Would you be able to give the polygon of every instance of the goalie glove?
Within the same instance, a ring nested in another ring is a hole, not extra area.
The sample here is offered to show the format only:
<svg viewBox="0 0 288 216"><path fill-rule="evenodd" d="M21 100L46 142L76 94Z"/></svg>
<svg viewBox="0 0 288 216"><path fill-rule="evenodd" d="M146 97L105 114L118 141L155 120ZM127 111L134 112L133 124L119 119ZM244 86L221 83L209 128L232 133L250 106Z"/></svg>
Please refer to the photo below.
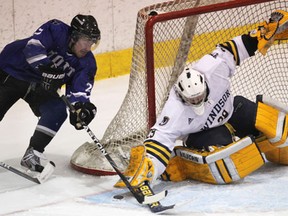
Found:
<svg viewBox="0 0 288 216"><path fill-rule="evenodd" d="M49 65L40 65L38 66L38 70L42 73L42 77L41 84L42 88L53 95L54 95L58 96L57 91L62 86L64 82L65 74L63 70L59 68L58 68L53 64Z"/></svg>
<svg viewBox="0 0 288 216"><path fill-rule="evenodd" d="M78 130L84 129L83 128L82 122L83 123L86 125L88 125L94 118L96 114L97 110L97 109L94 104L93 104L89 102L82 103L84 102L78 102L74 105L75 110L74 112L70 112L70 124L71 124Z"/></svg>
<svg viewBox="0 0 288 216"><path fill-rule="evenodd" d="M268 22L263 22L257 29L250 32L250 36L255 37L257 37L258 41L258 49L261 54L266 55L267 51L272 45L275 40L286 39L288 38L288 13L282 10L276 10L276 11L272 13L270 18Z"/></svg>

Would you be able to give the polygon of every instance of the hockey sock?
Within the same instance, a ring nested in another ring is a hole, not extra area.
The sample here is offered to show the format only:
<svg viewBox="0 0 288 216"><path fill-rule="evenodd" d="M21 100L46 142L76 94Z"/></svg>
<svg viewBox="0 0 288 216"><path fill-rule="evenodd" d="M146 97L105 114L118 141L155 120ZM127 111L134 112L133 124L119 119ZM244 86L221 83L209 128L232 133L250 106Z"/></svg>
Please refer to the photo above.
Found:
<svg viewBox="0 0 288 216"><path fill-rule="evenodd" d="M31 137L29 146L34 148L36 150L42 153L44 152L45 147L49 144L53 137L50 136L42 132L35 130L35 131L32 137Z"/></svg>

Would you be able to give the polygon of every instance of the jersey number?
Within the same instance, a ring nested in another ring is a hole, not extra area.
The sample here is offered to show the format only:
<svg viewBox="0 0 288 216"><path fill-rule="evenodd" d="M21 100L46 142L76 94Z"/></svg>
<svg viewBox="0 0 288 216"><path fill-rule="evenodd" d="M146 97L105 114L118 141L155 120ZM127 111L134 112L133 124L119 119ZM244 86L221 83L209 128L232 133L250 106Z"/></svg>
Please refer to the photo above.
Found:
<svg viewBox="0 0 288 216"><path fill-rule="evenodd" d="M43 30L44 29L40 28L37 30L36 31L34 34L36 35L40 35L43 31Z"/></svg>
<svg viewBox="0 0 288 216"><path fill-rule="evenodd" d="M91 92L92 87L93 87L91 83L87 83L87 87L88 86L85 90L85 92Z"/></svg>
<svg viewBox="0 0 288 216"><path fill-rule="evenodd" d="M223 110L222 115L218 118L218 122L223 122L224 119L228 117L229 113L225 110Z"/></svg>

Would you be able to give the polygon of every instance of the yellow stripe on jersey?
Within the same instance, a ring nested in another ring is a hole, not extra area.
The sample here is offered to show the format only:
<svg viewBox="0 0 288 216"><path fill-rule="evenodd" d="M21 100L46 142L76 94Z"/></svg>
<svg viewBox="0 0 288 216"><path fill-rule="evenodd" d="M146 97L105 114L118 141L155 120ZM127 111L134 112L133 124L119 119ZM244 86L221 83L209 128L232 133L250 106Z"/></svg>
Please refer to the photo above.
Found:
<svg viewBox="0 0 288 216"><path fill-rule="evenodd" d="M148 140L144 142L144 144L146 148L146 152L151 155L155 157L165 166L167 166L168 163L170 158L171 152L167 147L162 144L152 140Z"/></svg>
<svg viewBox="0 0 288 216"><path fill-rule="evenodd" d="M225 42L221 44L220 45L228 50L233 54L235 62L236 62L236 65L239 65L240 64L240 60L238 50L236 43L232 40Z"/></svg>

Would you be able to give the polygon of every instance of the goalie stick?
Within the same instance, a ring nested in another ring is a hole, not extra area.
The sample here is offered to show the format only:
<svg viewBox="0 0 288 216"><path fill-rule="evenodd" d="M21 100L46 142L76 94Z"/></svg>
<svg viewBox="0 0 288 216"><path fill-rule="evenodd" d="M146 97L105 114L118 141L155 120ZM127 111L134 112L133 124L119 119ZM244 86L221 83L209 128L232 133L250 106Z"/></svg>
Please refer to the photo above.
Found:
<svg viewBox="0 0 288 216"><path fill-rule="evenodd" d="M28 174L17 169L3 162L0 162L0 166L14 173L31 181L35 183L40 184L47 180L51 175L53 172L55 168L55 165L51 160L44 168L42 172L36 177L33 177Z"/></svg>
<svg viewBox="0 0 288 216"><path fill-rule="evenodd" d="M114 161L106 151L102 144L100 142L95 135L87 125L82 121L81 123L84 129L89 135L93 141L96 145L98 149L102 154L108 161L113 168L121 179L132 194L140 204L147 204L153 213L157 213L174 207L174 205L170 206L162 206L158 200L162 199L167 196L168 192L167 190L161 192L155 195L147 181L146 182L138 188L136 189L132 187L130 183L118 168ZM64 101L70 112L74 113L76 111L72 104L70 102L66 97L65 95L62 95L61 98Z"/></svg>

